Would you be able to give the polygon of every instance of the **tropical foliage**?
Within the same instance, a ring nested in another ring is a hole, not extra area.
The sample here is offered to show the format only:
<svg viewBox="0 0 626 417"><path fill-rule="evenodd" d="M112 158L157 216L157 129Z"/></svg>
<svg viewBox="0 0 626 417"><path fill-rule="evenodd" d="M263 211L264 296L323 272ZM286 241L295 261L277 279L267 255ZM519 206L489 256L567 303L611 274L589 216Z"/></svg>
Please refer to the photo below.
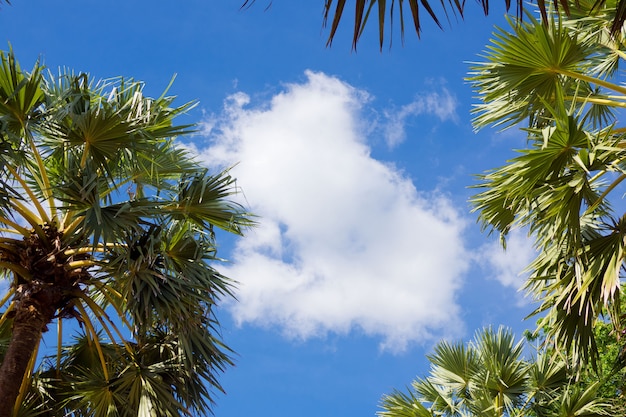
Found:
<svg viewBox="0 0 626 417"><path fill-rule="evenodd" d="M563 361L554 360L546 355L539 355L531 360L524 360L522 356L524 348L523 341L515 342L512 332L501 327L497 330L485 329L477 333L474 340L466 345L459 343L440 342L434 349L434 353L428 356L431 366L430 374L425 378L419 378L413 381L411 390L407 393L399 391L384 396L381 405L384 410L377 414L384 417L436 417L479 416L483 417L526 416L546 417L569 416L594 416L609 415L610 405L597 397L600 382L585 384L572 384L574 376Z"/></svg>
<svg viewBox="0 0 626 417"><path fill-rule="evenodd" d="M400 25L400 32L403 40L405 31L405 19L411 23L418 37L421 35L422 29L421 15L426 12L436 25L442 28L442 17L449 21L451 15L455 17L464 17L466 2L457 0L441 0L434 5L427 0L401 0L388 2L384 0L355 0L354 5L352 45L355 50L359 40L372 13L377 14L377 24L379 43L381 50L384 42L386 24L393 29L394 18L396 15ZM567 14L583 11L587 12L600 9L607 5L612 15L610 25L611 33L618 33L626 20L626 0L594 0L591 8L587 7L579 8L579 2L572 2L568 0L552 0L551 4L556 10L561 9ZM323 23L325 27L330 21L330 31L327 43L328 47L332 43L342 18L346 12L346 0L325 0L323 10ZM522 18L528 3L523 0L504 0L505 9L509 11L513 2L518 17ZM536 0L544 21L547 21L548 6L545 0ZM489 0L479 0L476 2L486 16L489 12ZM245 0L242 8L251 5L256 0Z"/></svg>
<svg viewBox="0 0 626 417"><path fill-rule="evenodd" d="M610 323L601 322L596 325L594 332L598 347L599 356L597 369L587 366L581 376L582 380L589 382L600 380L602 383L599 389L598 393L602 398L606 398L610 405L614 415L626 415L626 350L622 339L623 335L615 334Z"/></svg>
<svg viewBox="0 0 626 417"><path fill-rule="evenodd" d="M598 358L596 366L589 364L579 364L576 368L576 380L588 385L599 381L598 396L604 399L610 406L612 415L626 415L626 350L623 340L623 335L615 332L611 323L601 318L594 327L594 335L598 349ZM556 352L544 343L545 334L549 329L545 327L538 331L526 331L525 336L527 340L545 348L544 354L550 356L558 356L562 359L568 360L560 352ZM622 310L626 304L626 295L622 288L620 299Z"/></svg>
<svg viewBox="0 0 626 417"><path fill-rule="evenodd" d="M529 145L504 166L479 176L478 194L472 199L485 229L500 234L505 244L507 235L513 228L527 229L534 238L538 256L529 267L530 277L525 287L538 301L539 329L546 333L537 358L528 362L521 358L522 344L514 342L510 332L485 330L469 345L440 343L429 357L431 364L430 376L413 381L412 390L407 393L397 391L383 398L381 416L573 416L624 415L623 378L626 353L622 292L626 238L626 216L622 199L626 174L626 127L619 124L626 102L626 90L618 68L624 55L624 30L612 33L615 5L600 9L592 2L580 1L577 12L568 17L553 10L543 23L529 14L525 22L510 20L510 30L498 29L481 62L473 64L470 80L482 100L475 110L475 127L496 126L506 128L522 125Z"/></svg>
<svg viewBox="0 0 626 417"><path fill-rule="evenodd" d="M611 35L611 10L592 10L593 3L580 1L585 17L564 18L553 12L547 25L530 17L522 24L511 22L511 30L498 29L485 55L485 61L474 64L470 80L483 102L476 107L475 127L494 126L508 127L526 123L528 146L505 165L480 176L479 193L472 199L483 226L505 237L512 228L527 228L535 240L538 255L529 268L531 275L525 287L540 303L535 313L545 314L541 325L548 329L547 339L557 350L572 351L575 360L594 360L598 352L593 329L601 312L606 311L618 335L624 330L619 299L626 252L626 217L622 200L623 182L626 177L626 127L619 125L619 117L626 105L626 91L620 79L619 65L624 58L624 31Z"/></svg>
<svg viewBox="0 0 626 417"><path fill-rule="evenodd" d="M151 99L143 94L143 83L122 79L94 82L89 76L68 71L46 75L38 62L29 73L21 69L12 53L0 53L0 286L6 293L0 300L0 416L18 415L133 416L173 416L210 412L214 391L221 388L216 376L231 363L230 350L220 340L214 308L222 297L230 297L233 283L214 268L217 261L214 227L239 235L252 223L244 208L231 200L238 188L228 171L213 173L199 165L174 139L192 131L193 126L173 124L173 119L188 110L193 103L173 107L174 98L166 95ZM42 338L49 329L46 346L56 346L56 351L38 353Z"/></svg>

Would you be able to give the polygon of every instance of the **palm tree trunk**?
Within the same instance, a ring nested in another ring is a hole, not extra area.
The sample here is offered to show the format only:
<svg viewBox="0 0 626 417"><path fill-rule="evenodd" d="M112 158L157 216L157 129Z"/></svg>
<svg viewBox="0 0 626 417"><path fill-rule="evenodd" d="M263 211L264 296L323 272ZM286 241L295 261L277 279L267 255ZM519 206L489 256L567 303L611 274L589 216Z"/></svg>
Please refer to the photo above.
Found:
<svg viewBox="0 0 626 417"><path fill-rule="evenodd" d="M40 310L37 302L27 304L23 303L17 311L14 320L10 344L0 368L0 417L11 417L23 379L27 372L29 362L39 343L44 329L49 320Z"/></svg>

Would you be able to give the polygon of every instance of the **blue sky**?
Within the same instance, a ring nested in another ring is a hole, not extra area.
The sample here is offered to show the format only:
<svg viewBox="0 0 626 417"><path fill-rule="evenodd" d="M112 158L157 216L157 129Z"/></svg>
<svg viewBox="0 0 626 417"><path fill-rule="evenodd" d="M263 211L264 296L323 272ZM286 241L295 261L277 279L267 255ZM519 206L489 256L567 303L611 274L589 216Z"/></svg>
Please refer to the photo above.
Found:
<svg viewBox="0 0 626 417"><path fill-rule="evenodd" d="M176 73L170 93L179 96L179 104L196 99L200 103L180 121L200 124L199 133L182 141L204 164L215 169L232 166L246 205L259 216L260 225L239 240L223 236L219 254L232 262L218 268L239 282L237 303L226 303L219 312L225 341L237 352L236 365L220 378L228 394L218 396L214 414L220 417L251 415L281 417L374 416L382 394L403 388L429 368L425 355L440 338L469 340L482 325L510 325L519 335L534 322L522 320L534 308L517 290L524 277L519 273L533 253L522 233L513 235L506 253L501 252L497 240L482 233L468 202L475 174L502 164L525 141L517 131L472 130L470 111L476 100L466 78L470 61L477 61L495 25L506 26L501 4L494 4L489 18L480 14L478 5L469 4L465 21L446 23L442 32L424 14L422 39L409 30L402 46L396 21L391 50L387 41L381 53L373 26L369 27L355 52L351 50L349 11L331 48L325 47L328 30L322 28L322 1L290 2L260 0L248 10L239 10L244 0L167 2L143 1L16 0L0 9L0 32L5 50L10 43L25 69L40 57L51 71L63 66L101 79L120 75L145 81L148 94L159 95Z"/></svg>

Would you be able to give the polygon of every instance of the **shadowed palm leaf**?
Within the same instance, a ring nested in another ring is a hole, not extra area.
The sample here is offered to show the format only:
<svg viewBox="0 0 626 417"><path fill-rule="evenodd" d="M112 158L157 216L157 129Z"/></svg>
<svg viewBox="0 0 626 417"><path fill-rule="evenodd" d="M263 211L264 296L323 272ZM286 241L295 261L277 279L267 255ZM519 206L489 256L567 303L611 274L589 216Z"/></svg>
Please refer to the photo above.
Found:
<svg viewBox="0 0 626 417"><path fill-rule="evenodd" d="M456 0L441 0L434 4L428 0L357 0L350 2L343 0L324 0L323 13L323 26L330 24L330 31L326 46L331 46L341 20L346 12L346 7L354 11L353 20L352 48L355 49L368 21L373 14L377 15L377 26L380 49L382 49L384 40L386 24L393 28L394 18L399 20L401 36L404 40L405 26L405 20L409 20L419 38L422 31L421 15L427 14L441 29L441 20L449 20L451 14L463 18L467 2ZM537 0L537 5L544 21L548 21L548 10L550 6L558 10L560 9L576 17L582 13L586 15L593 15L602 9L610 15L609 27L611 33L615 34L620 32L626 19L626 0L578 0L574 2L567 0L554 0L550 3L543 0ZM514 5L518 19L521 20L526 10L527 4L524 0L503 0L507 11ZM486 16L489 12L489 0L476 1ZM249 6L257 0L244 0L242 8Z"/></svg>
<svg viewBox="0 0 626 417"><path fill-rule="evenodd" d="M232 282L214 269L217 259L214 227L237 234L253 224L245 210L230 199L238 191L234 179L225 171L214 174L201 166L172 141L178 136L191 131L191 126L173 124L173 119L190 108L190 104L173 108L173 97L147 98L141 83L122 79L93 83L87 75L67 73L44 78L39 64L29 73L22 71L11 54L0 53L0 270L9 290L0 303L4 309L0 317L0 404L15 404L17 415L144 416L154 415L172 416L210 412L214 390L221 390L217 377L230 363L229 350L219 339L219 328L213 309L222 297L231 297ZM46 358L35 370L39 341L49 326L57 326L57 353ZM79 338L68 342L63 328L74 320L82 330ZM10 416L13 407L2 407L0 416Z"/></svg>

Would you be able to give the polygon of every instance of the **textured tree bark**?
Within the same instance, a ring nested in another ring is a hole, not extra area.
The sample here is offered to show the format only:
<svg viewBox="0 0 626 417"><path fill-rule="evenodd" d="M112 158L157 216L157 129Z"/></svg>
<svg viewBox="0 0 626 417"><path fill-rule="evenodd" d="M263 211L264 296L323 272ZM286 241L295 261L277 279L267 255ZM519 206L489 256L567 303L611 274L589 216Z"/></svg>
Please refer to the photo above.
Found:
<svg viewBox="0 0 626 417"><path fill-rule="evenodd" d="M47 322L45 315L41 313L37 307L38 302L25 305L17 310L14 320L11 340L6 354L0 368L0 417L11 417L19 392L22 381L27 371L29 361L40 341L42 334Z"/></svg>

